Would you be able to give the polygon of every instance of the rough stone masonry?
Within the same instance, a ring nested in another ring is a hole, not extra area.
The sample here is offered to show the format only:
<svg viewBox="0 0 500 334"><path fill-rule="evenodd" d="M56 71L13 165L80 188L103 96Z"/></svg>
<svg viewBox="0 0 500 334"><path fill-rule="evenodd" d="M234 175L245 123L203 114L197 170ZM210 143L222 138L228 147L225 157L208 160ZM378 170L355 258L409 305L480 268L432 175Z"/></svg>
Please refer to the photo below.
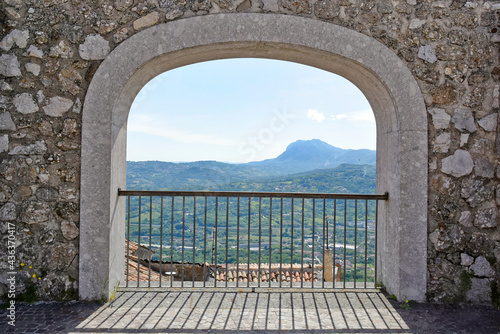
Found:
<svg viewBox="0 0 500 334"><path fill-rule="evenodd" d="M7 258L6 251L8 223L14 223L17 231L16 249L17 262L25 264L19 283L21 289L33 290L39 300L77 299L78 279L80 158L81 136L81 109L89 83L100 63L116 46L137 32L153 25L195 16L234 12L277 13L306 17L346 27L378 40L399 56L413 73L425 98L428 114L429 162L428 278L427 299L434 302L464 302L500 304L500 167L499 163L500 139L497 134L500 89L499 32L500 1L432 0L187 0L44 0L5 0L1 2L0 67L0 225L2 238L0 252L0 294L5 295L7 287Z"/></svg>

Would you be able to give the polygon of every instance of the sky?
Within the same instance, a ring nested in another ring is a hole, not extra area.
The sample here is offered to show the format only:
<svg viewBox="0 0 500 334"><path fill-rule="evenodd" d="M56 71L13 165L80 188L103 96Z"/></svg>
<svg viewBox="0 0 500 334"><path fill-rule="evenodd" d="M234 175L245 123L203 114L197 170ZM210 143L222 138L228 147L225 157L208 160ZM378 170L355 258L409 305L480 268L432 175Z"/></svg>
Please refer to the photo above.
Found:
<svg viewBox="0 0 500 334"><path fill-rule="evenodd" d="M230 59L199 63L164 72L147 83L135 98L130 111L127 128L127 161L154 160L176 162L211 160L238 163L274 158L283 152L289 144L298 140L320 139L334 146L346 149L376 148L375 120L369 103L357 87L342 77L313 67L285 61L254 59Z"/></svg>

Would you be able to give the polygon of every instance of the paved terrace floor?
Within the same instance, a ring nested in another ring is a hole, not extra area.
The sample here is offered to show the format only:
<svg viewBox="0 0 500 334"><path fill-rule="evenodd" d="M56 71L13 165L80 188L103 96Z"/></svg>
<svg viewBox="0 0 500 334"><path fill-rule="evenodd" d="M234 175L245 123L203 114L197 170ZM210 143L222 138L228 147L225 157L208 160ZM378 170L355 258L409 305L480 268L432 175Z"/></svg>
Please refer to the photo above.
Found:
<svg viewBox="0 0 500 334"><path fill-rule="evenodd" d="M16 311L16 328L7 325L7 310L1 309L0 332L13 333L216 333L402 333L500 333L500 310L483 306L413 304L409 310L399 308L398 303L387 300L383 294L374 290L359 292L238 292L215 292L206 291L119 292L115 300L105 304L79 302L18 304Z"/></svg>

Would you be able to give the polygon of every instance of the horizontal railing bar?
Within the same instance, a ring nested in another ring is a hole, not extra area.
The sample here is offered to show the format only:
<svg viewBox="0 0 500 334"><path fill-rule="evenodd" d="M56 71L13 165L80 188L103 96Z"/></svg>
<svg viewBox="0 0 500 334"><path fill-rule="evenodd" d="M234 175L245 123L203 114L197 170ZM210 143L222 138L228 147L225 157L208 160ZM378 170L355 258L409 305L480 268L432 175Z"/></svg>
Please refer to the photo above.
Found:
<svg viewBox="0 0 500 334"><path fill-rule="evenodd" d="M128 190L124 190L118 189L118 195L121 196L184 196L211 197L251 197L274 198L310 198L341 199L355 199L378 200L388 200L390 195L386 192L385 194L341 194L319 193L304 193L256 192L212 191L150 191Z"/></svg>

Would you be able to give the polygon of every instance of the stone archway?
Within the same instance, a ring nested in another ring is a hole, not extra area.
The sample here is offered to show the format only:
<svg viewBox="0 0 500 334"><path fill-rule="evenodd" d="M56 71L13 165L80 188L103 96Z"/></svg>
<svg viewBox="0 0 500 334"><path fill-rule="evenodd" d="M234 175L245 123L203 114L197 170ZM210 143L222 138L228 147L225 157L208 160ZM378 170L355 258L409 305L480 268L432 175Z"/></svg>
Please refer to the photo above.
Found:
<svg viewBox="0 0 500 334"><path fill-rule="evenodd" d="M123 278L124 220L124 201L117 196L117 189L125 187L125 155L127 120L130 107L136 95L149 80L167 70L202 61L227 58L250 57L286 60L317 67L345 77L356 85L365 95L374 110L377 126L377 193L389 192L390 198L380 214L381 224L378 229L379 245L378 253L379 277L389 291L401 299L425 300L427 272L427 121L425 105L417 83L406 66L391 50L370 37L336 25L300 17L270 14L221 14L180 20L152 27L138 33L123 42L105 59L95 74L88 90L83 109L82 139L79 294L82 299L107 299Z"/></svg>

